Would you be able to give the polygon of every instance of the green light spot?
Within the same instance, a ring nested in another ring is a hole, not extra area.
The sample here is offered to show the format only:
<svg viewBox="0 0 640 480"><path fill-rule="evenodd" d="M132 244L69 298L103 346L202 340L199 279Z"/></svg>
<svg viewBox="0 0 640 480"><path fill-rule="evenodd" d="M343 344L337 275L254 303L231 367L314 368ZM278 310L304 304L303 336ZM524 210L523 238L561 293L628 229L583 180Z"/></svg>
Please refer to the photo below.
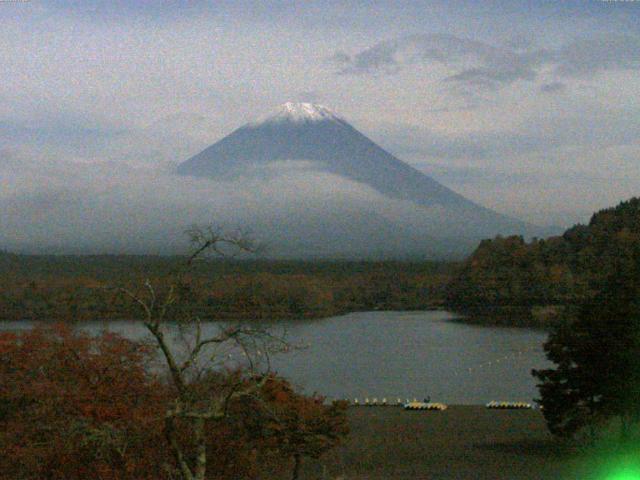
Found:
<svg viewBox="0 0 640 480"><path fill-rule="evenodd" d="M640 480L640 470L636 467L627 466L623 466L618 468L609 473L605 478L605 480Z"/></svg>

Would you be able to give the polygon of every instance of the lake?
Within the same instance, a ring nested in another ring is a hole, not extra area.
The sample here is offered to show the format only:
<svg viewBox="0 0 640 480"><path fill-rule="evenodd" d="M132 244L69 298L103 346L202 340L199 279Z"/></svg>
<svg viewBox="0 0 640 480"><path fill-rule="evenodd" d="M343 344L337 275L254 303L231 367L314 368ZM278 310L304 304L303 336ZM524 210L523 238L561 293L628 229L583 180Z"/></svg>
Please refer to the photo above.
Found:
<svg viewBox="0 0 640 480"><path fill-rule="evenodd" d="M272 360L273 369L309 393L317 392L332 398L386 398L394 401L399 397L403 400L430 396L431 400L454 404L479 404L493 400L530 401L537 396L534 378L530 375L531 368L544 368L549 365L541 348L547 333L529 329L470 325L453 321L457 314L444 311L418 312L360 312L319 320L278 322L273 324L276 330L285 329L290 342L307 344L306 348L275 356ZM99 332L106 328L134 339L145 338L146 332L143 325L135 322L117 321L83 323L82 328L92 332ZM6 330L30 328L29 322L4 322L0 327Z"/></svg>

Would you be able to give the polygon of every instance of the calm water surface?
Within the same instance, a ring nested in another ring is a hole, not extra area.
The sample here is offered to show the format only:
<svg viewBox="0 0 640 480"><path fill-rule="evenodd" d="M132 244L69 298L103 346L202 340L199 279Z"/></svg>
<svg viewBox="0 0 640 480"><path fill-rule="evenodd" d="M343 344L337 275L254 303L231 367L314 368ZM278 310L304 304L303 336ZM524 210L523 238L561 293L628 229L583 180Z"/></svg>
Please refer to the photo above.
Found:
<svg viewBox="0 0 640 480"><path fill-rule="evenodd" d="M285 329L291 342L307 344L307 348L272 358L273 369L309 393L315 391L333 398L375 397L391 399L422 398L430 396L432 401L460 404L474 404L497 400L530 401L537 396L534 379L530 374L531 369L549 366L541 349L547 335L543 332L519 328L485 327L452 322L456 314L442 311L421 312L364 312L312 321L281 322L273 325L276 330ZM81 327L95 333L107 329L136 340L148 335L141 324L130 322L91 322ZM9 322L0 327L5 329L28 328L31 324Z"/></svg>

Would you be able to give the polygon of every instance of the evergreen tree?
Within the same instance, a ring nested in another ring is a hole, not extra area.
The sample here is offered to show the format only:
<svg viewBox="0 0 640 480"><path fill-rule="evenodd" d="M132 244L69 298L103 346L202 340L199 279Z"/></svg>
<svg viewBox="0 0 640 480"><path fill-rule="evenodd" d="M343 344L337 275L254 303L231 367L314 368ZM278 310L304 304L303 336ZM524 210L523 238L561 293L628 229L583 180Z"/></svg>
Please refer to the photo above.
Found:
<svg viewBox="0 0 640 480"><path fill-rule="evenodd" d="M531 372L542 382L538 385L541 397L539 401L551 433L563 436L571 436L584 427L594 425L597 421L615 417L620 419L623 436L630 424L640 419L640 271L636 249L631 249L617 258L616 273L609 278L604 287L594 299L582 305L577 319L571 324L557 327L550 335L544 347L548 359L556 364L556 368Z"/></svg>

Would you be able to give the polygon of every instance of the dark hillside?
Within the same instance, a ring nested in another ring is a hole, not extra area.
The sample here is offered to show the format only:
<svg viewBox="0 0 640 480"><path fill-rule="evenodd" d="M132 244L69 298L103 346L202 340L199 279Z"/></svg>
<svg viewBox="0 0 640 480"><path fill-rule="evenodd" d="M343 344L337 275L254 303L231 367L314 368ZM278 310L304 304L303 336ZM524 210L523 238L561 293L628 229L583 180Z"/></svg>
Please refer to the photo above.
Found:
<svg viewBox="0 0 640 480"><path fill-rule="evenodd" d="M492 240L484 240L464 264L447 289L447 303L452 306L467 309L493 309L497 307L524 308L559 305L566 306L576 305L590 298L598 292L604 280L622 265L637 262L640 257L640 198L634 198L618 205L598 212L593 215L588 225L577 225L569 229L561 236L525 242L521 236L497 237Z"/></svg>

